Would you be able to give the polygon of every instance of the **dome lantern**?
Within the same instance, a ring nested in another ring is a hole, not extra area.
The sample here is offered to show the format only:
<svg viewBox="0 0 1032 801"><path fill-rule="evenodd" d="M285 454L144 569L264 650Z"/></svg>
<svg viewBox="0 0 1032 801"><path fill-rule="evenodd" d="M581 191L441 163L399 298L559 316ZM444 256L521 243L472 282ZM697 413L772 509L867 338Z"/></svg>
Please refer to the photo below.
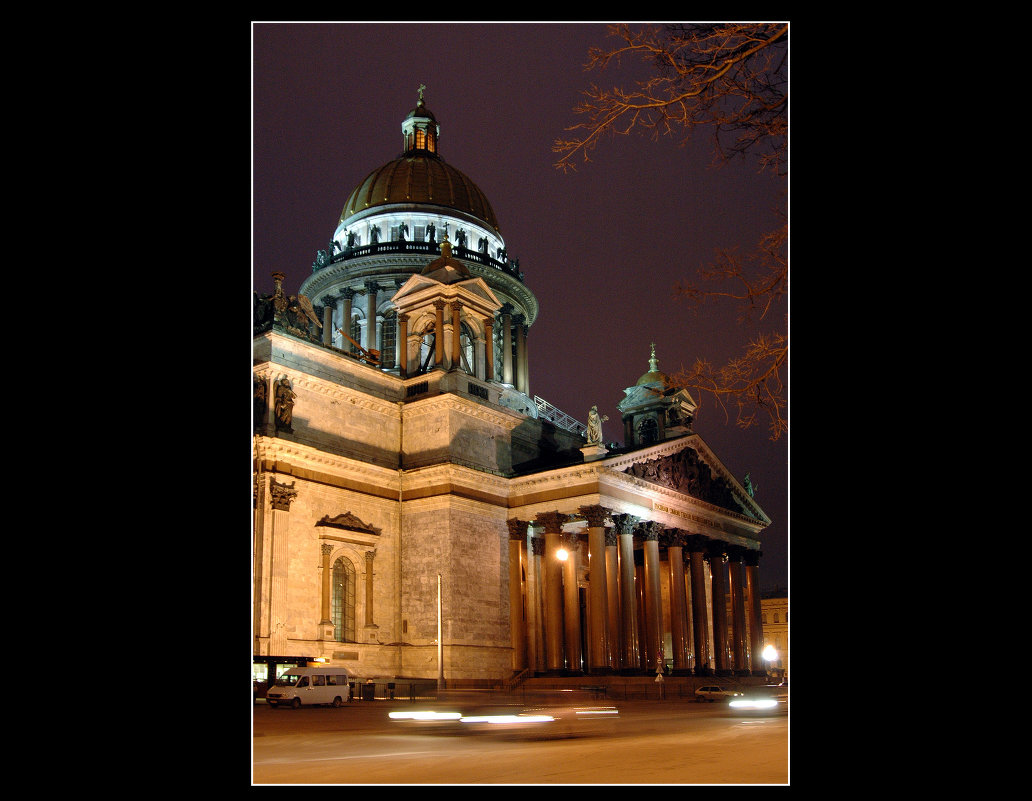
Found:
<svg viewBox="0 0 1032 801"><path fill-rule="evenodd" d="M425 85L421 84L419 88L419 98L416 106L406 117L402 124L402 129L404 144L404 151L406 155L416 151L423 151L433 154L437 153L438 141L440 128L433 114L425 106L423 96Z"/></svg>

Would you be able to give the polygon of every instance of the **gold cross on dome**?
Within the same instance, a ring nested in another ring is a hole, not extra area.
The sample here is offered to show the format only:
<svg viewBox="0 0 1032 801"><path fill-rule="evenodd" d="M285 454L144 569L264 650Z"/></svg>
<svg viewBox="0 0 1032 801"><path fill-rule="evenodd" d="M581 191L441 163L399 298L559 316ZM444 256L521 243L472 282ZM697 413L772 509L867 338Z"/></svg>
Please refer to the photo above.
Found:
<svg viewBox="0 0 1032 801"><path fill-rule="evenodd" d="M423 93L426 88L425 84L420 84L418 91L419 95L419 101L422 102L423 98Z"/></svg>

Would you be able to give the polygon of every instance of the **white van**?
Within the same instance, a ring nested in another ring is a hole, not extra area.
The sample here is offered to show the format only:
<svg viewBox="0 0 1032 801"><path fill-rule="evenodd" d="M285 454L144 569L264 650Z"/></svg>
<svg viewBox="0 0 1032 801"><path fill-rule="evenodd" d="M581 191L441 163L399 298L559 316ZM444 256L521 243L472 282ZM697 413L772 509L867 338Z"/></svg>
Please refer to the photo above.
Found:
<svg viewBox="0 0 1032 801"><path fill-rule="evenodd" d="M351 684L352 674L343 667L296 667L287 670L277 678L266 694L266 701L273 707L284 705L296 708L302 705L331 704L337 708L351 700Z"/></svg>

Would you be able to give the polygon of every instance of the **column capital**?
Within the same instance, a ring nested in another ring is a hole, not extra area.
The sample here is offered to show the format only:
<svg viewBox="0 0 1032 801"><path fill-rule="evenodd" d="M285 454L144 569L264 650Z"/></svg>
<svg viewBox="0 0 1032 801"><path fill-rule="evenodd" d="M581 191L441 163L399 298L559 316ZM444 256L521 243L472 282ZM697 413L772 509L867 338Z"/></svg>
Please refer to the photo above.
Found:
<svg viewBox="0 0 1032 801"><path fill-rule="evenodd" d="M579 512L587 519L588 527L593 528L603 527L611 512L608 508L595 504L597 505L585 505L579 507Z"/></svg>
<svg viewBox="0 0 1032 801"><path fill-rule="evenodd" d="M443 313L444 309L447 304L444 300L438 298L434 300L432 305L438 312Z"/></svg>
<svg viewBox="0 0 1032 801"><path fill-rule="evenodd" d="M527 531L529 524L527 521L514 518L506 520L508 528L510 540L524 540L527 535Z"/></svg>
<svg viewBox="0 0 1032 801"><path fill-rule="evenodd" d="M537 513L534 520L545 528L546 533L559 533L565 523L569 520L571 516L557 511L549 512Z"/></svg>
<svg viewBox="0 0 1032 801"><path fill-rule="evenodd" d="M760 559L762 555L762 551L758 550L746 549L743 554L743 562L748 567L758 567Z"/></svg>
<svg viewBox="0 0 1032 801"><path fill-rule="evenodd" d="M355 289L348 287L346 287L338 292L338 298L341 300L352 300L357 293Z"/></svg>
<svg viewBox="0 0 1032 801"><path fill-rule="evenodd" d="M321 543L321 551L324 556L328 556L333 552L335 545L328 543Z"/></svg>
<svg viewBox="0 0 1032 801"><path fill-rule="evenodd" d="M718 559L723 560L726 556L729 548L728 543L720 540L712 539L708 541L706 550L708 556L712 559Z"/></svg>
<svg viewBox="0 0 1032 801"><path fill-rule="evenodd" d="M633 534L635 528L641 519L631 514L619 514L611 516L618 534L622 535Z"/></svg>
<svg viewBox="0 0 1032 801"><path fill-rule="evenodd" d="M644 521L638 524L636 530L642 540L647 541L659 540L660 536L664 529L663 525L655 521Z"/></svg>
<svg viewBox="0 0 1032 801"><path fill-rule="evenodd" d="M709 539L703 535L685 532L685 547L692 552L705 552L708 547Z"/></svg>
<svg viewBox="0 0 1032 801"><path fill-rule="evenodd" d="M545 542L542 537L532 536L530 542L533 553L536 556L544 556L545 552Z"/></svg>
<svg viewBox="0 0 1032 801"><path fill-rule="evenodd" d="M273 479L270 481L271 503L273 510L289 511L290 505L299 492L294 488L296 482L292 482L290 485L282 484Z"/></svg>
<svg viewBox="0 0 1032 801"><path fill-rule="evenodd" d="M686 531L678 528L667 528L661 533L661 542L668 547L684 547L688 534Z"/></svg>
<svg viewBox="0 0 1032 801"><path fill-rule="evenodd" d="M364 287L367 293L371 295L375 295L379 291L380 287L377 281L373 279L369 279L364 282Z"/></svg>

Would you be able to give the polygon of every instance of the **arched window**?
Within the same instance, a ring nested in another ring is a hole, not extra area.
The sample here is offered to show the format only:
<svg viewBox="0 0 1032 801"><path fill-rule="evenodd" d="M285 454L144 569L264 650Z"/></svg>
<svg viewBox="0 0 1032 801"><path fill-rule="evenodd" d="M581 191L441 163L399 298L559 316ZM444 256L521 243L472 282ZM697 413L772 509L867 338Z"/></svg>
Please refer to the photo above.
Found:
<svg viewBox="0 0 1032 801"><path fill-rule="evenodd" d="M397 332L397 315L395 310L389 310L384 315L381 330L381 369L390 369L394 367L396 362Z"/></svg>
<svg viewBox="0 0 1032 801"><path fill-rule="evenodd" d="M334 625L334 640L342 642L356 642L355 625L355 569L351 562L343 557L339 557L333 565L332 580L332 618Z"/></svg>
<svg viewBox="0 0 1032 801"><path fill-rule="evenodd" d="M461 323L460 346L460 352L461 368L470 375L475 375L475 337L471 329L466 323Z"/></svg>
<svg viewBox="0 0 1032 801"><path fill-rule="evenodd" d="M418 373L425 373L431 370L435 365L436 346L435 333L435 327L432 322L425 330L420 341Z"/></svg>

